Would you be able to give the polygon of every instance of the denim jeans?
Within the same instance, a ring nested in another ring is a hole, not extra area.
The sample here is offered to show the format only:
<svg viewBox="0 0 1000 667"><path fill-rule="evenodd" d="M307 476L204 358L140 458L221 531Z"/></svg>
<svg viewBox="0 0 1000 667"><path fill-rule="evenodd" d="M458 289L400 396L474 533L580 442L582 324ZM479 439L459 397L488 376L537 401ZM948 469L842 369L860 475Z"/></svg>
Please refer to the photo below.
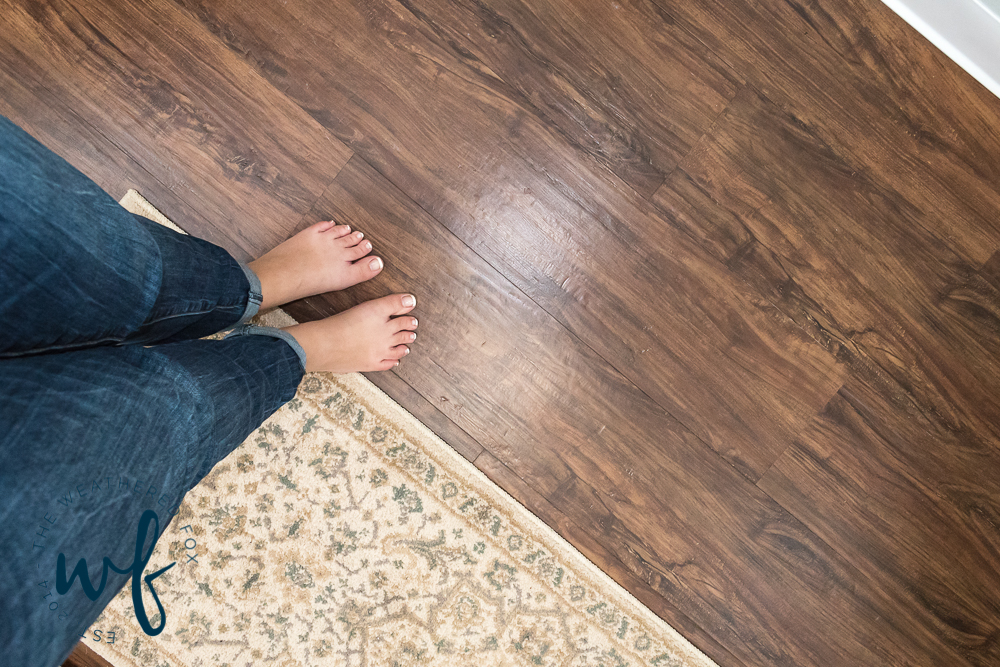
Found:
<svg viewBox="0 0 1000 667"><path fill-rule="evenodd" d="M77 578L63 595L58 590L57 562L63 553L67 580L81 558L96 589L101 580L104 558L125 571L135 558L138 525L146 509L156 512L161 535L186 493L279 407L292 398L304 374L305 354L285 331L244 325L261 304L260 284L253 271L214 244L177 233L126 211L89 179L4 118L0 119L0 664L50 667L61 663L107 603L129 582L131 573L110 569L104 591L92 601ZM143 555L151 550L157 533L151 529L139 548ZM206 335L236 327L224 340L198 340Z"/></svg>

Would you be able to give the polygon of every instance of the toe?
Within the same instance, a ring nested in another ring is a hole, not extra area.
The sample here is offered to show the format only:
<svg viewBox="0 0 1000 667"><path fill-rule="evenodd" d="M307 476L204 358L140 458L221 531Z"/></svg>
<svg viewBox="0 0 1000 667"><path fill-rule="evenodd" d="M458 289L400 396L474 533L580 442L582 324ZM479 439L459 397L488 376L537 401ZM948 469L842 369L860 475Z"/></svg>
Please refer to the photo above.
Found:
<svg viewBox="0 0 1000 667"><path fill-rule="evenodd" d="M357 231L343 236L338 239L343 246L344 247L351 247L355 246L363 240L364 235L361 231Z"/></svg>
<svg viewBox="0 0 1000 667"><path fill-rule="evenodd" d="M409 317L396 317L391 321L394 323L395 331L414 331L417 327L417 318Z"/></svg>
<svg viewBox="0 0 1000 667"><path fill-rule="evenodd" d="M381 371L389 370L398 365L398 360L394 359L385 359L380 362L376 366L374 370Z"/></svg>
<svg viewBox="0 0 1000 667"><path fill-rule="evenodd" d="M404 315L413 309L416 304L416 298L411 294L400 293L382 297L371 302L383 312L388 319L394 316ZM368 260L362 260L361 264ZM403 318L404 321L411 318Z"/></svg>
<svg viewBox="0 0 1000 667"><path fill-rule="evenodd" d="M365 240L353 247L349 248L346 250L349 261L356 260L368 254L372 249L372 245L369 240Z"/></svg>
<svg viewBox="0 0 1000 667"><path fill-rule="evenodd" d="M416 333L409 331L400 331L392 336L391 340L393 345L397 345L411 343L416 339Z"/></svg>
<svg viewBox="0 0 1000 667"><path fill-rule="evenodd" d="M405 356L409 353L409 348L405 345L397 345L397 346L390 348L388 353L387 358L395 359L399 359Z"/></svg>
<svg viewBox="0 0 1000 667"><path fill-rule="evenodd" d="M316 225L320 232L330 235L334 238L340 238L348 235L351 231L350 225L338 225L333 221L319 223Z"/></svg>
<svg viewBox="0 0 1000 667"><path fill-rule="evenodd" d="M406 294L404 295L399 295L399 299L400 309L393 313L398 315L407 313L415 307L416 303L416 297L410 294Z"/></svg>
<svg viewBox="0 0 1000 667"><path fill-rule="evenodd" d="M354 262L353 269L357 274L356 278L358 282L366 280L378 274L384 268L384 264L380 257L370 257Z"/></svg>

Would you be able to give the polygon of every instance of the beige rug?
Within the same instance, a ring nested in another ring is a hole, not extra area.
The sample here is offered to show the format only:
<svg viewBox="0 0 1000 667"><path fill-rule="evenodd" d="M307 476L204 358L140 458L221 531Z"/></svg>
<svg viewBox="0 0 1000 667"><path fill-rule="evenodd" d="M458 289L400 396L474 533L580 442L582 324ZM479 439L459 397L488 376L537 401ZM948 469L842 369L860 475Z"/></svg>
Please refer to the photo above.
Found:
<svg viewBox="0 0 1000 667"><path fill-rule="evenodd" d="M166 629L156 638L145 636L135 619L127 586L92 627L105 641L87 643L115 666L242 666L246 665L441 666L709 666L713 663L468 462L361 375L308 374L291 402L285 405L191 491L160 541L146 573L177 561L155 584L167 614ZM140 209L131 193L122 204L151 217L159 213ZM108 632L115 632L115 644L106 643Z"/></svg>

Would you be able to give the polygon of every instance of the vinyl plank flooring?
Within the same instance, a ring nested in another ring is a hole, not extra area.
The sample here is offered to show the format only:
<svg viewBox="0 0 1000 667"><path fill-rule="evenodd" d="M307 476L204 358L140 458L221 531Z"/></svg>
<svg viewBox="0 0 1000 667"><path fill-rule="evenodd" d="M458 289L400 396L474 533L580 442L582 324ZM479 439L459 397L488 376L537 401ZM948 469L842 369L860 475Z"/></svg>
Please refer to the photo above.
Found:
<svg viewBox="0 0 1000 667"><path fill-rule="evenodd" d="M542 122L558 131L570 145L586 152L644 196L650 196L681 157L688 152L737 92L729 67L706 51L688 34L663 20L656 4L646 1L615 3L564 0L492 2L438 0L434 2L403 3L416 20L414 26L445 51L497 78L505 96Z"/></svg>
<svg viewBox="0 0 1000 667"><path fill-rule="evenodd" d="M975 264L985 262L1000 238L998 171L996 156L1000 151L1000 102L877 0L764 2L708 0L686 3L658 0L666 17L701 41L710 51L729 64L737 75L795 118L861 172L888 183L935 226L950 235L949 244Z"/></svg>
<svg viewBox="0 0 1000 667"><path fill-rule="evenodd" d="M225 246L245 259L272 247L311 205L351 156L351 151L279 93L196 22L170 3L60 3L4 2L0 60L17 90L4 99L4 112L106 184L113 184L123 196L123 173L139 180L131 183L155 200L165 213L191 232ZM92 137L101 154L91 155L72 136ZM61 119L52 113L38 114L45 107L61 110ZM115 154L115 148L131 158L131 163ZM257 220L255 225L239 224L248 217Z"/></svg>
<svg viewBox="0 0 1000 667"><path fill-rule="evenodd" d="M484 447L493 458L584 531L583 545L598 543L724 649L746 665L918 663L924 655L963 664L953 653L849 564L665 412L388 181L356 156L344 169L304 222L329 218L351 221L364 230L387 265L379 276L348 291L307 300L310 306L328 314L389 292L412 290L419 300L415 314L421 323L414 351L395 372Z"/></svg>
<svg viewBox="0 0 1000 667"><path fill-rule="evenodd" d="M979 272L983 279L990 283L996 289L1000 290L1000 250L997 250L981 268Z"/></svg>
<svg viewBox="0 0 1000 667"><path fill-rule="evenodd" d="M469 461L475 461L485 451L478 441L449 419L445 414L398 375L390 372L365 373L369 380L407 410L423 424Z"/></svg>
<svg viewBox="0 0 1000 667"><path fill-rule="evenodd" d="M424 34L427 25L399 6L383 2L330 6L300 0L247 13L239 3L186 3L206 25L348 145L515 284L752 480L758 478L841 385L836 361L793 323L765 303L723 265L663 219L645 199L507 94L510 88ZM276 40L273 25L295 26Z"/></svg>
<svg viewBox="0 0 1000 667"><path fill-rule="evenodd" d="M900 412L865 384L850 381L796 443L760 481L758 485L845 556L853 565L900 598L899 604L913 610L920 623L934 631L970 663L984 666L1000 664L1000 450L982 446L924 414Z"/></svg>
<svg viewBox="0 0 1000 667"><path fill-rule="evenodd" d="M997 395L1000 293L991 281L996 259L979 270L951 244L947 227L929 224L921 212L887 184L855 168L796 118L751 89L742 90L717 124L658 192L655 200L676 213L678 221L784 312L807 328L851 371L845 386L758 485L904 607L914 611L914 622L945 639L953 652L972 664L987 665L997 662L998 597L997 477L1000 472Z"/></svg>
<svg viewBox="0 0 1000 667"><path fill-rule="evenodd" d="M909 403L939 415L954 430L969 429L985 441L1000 442L1000 370L996 334L1000 295L950 242L948 230L930 223L923 212L888 185L859 171L796 119L751 89L742 91L698 149L689 155L656 196L659 203L678 212L677 221L724 255L732 270L768 297L777 308L807 329L856 376L882 388L901 410Z"/></svg>

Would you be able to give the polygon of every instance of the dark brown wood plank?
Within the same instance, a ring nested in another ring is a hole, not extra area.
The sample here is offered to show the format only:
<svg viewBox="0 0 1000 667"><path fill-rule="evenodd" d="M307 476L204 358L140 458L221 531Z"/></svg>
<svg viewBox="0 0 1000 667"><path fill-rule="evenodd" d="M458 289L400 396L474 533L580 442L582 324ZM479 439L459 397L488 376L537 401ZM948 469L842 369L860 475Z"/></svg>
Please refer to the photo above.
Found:
<svg viewBox="0 0 1000 667"><path fill-rule="evenodd" d="M462 61L500 79L497 89L544 124L555 128L568 143L592 156L644 196L651 195L684 154L688 152L737 91L727 66L705 50L689 34L664 21L650 0L617 3L571 0L480 2L476 0L438 0L434 2L403 2L416 19L415 26L433 43Z"/></svg>
<svg viewBox="0 0 1000 667"><path fill-rule="evenodd" d="M758 484L881 587L894 593L920 623L935 632L973 665L1000 665L1000 450L976 442L936 421L933 415L900 411L863 383L850 382Z"/></svg>
<svg viewBox="0 0 1000 667"><path fill-rule="evenodd" d="M925 215L886 183L856 169L804 123L748 88L741 92L697 150L689 155L656 196L659 202L677 212L678 223L728 261L729 266L830 349L851 372L844 389L758 484L905 608L914 610L913 622L947 640L952 651L977 665L996 664L1000 623L997 526L1000 459L997 398L1000 351L1000 293L990 281L991 262L980 272L952 245L948 227L929 224Z"/></svg>
<svg viewBox="0 0 1000 667"><path fill-rule="evenodd" d="M935 222L891 186L859 171L807 126L749 88L741 92L700 147L689 155L656 196L663 206L677 212L677 223L726 258L729 266L791 319L797 321L844 363L851 373L892 398L897 409L917 408L937 414L951 429L972 431L985 441L1000 443L1000 362L996 337L1000 295L952 244L951 228Z"/></svg>
<svg viewBox="0 0 1000 667"><path fill-rule="evenodd" d="M378 278L347 291L309 300L320 312L329 313L386 293L405 290L416 293L420 333L414 351L395 371L557 510L573 520L589 539L578 544L599 543L732 655L747 665L918 664L929 657L943 664L965 664L874 585L604 361L378 173L355 156L305 220L338 219L363 229L387 264Z"/></svg>
<svg viewBox="0 0 1000 667"><path fill-rule="evenodd" d="M244 258L259 254L281 240L349 159L351 152L258 75L201 26L170 3L3 3L4 26L0 39L0 63L17 85L13 95L5 96L3 112L76 164L90 169L100 182L122 186L120 156L102 168L103 158L118 148L142 168L126 170L140 181L129 184L146 193L171 218L191 232L223 245ZM85 154L87 145L72 141L75 133L87 138L104 135L100 157ZM260 222L254 225L241 224L249 218Z"/></svg>
<svg viewBox="0 0 1000 667"><path fill-rule="evenodd" d="M754 2L750 0L668 3L658 0L666 20L676 22L733 67L734 72L800 122L839 155L844 155L859 173L887 183L927 218L926 223L949 235L949 245L976 265L984 262L995 249L1000 232L996 211L1000 208L1000 168L995 157L1000 153L1000 102L878 0Z"/></svg>
<svg viewBox="0 0 1000 667"><path fill-rule="evenodd" d="M247 12L240 2L195 3L185 2L217 34L345 142L541 306L751 479L758 478L840 386L839 370L830 355L660 215L643 198L514 99L492 77L423 34L427 27L403 7L385 2L331 6L300 0ZM272 25L294 26L277 40Z"/></svg>

